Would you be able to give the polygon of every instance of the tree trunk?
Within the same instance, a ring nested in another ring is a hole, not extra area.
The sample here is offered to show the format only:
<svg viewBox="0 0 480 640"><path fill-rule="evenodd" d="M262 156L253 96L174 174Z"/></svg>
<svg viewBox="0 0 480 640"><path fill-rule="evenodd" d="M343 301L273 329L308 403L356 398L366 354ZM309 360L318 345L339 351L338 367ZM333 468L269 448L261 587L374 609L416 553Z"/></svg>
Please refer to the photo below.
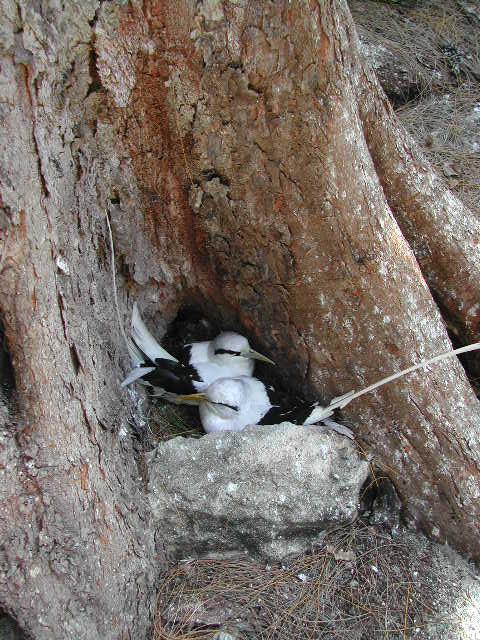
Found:
<svg viewBox="0 0 480 640"><path fill-rule="evenodd" d="M128 397L119 392L119 339L112 327L114 320L103 207L111 185L102 181L103 162L81 106L89 87L89 41L95 2L65 11L53 6L43 16L33 3L19 3L18 12L11 10L10 35L11 48L2 59L2 201L2 241L0 291L1 313L15 373L17 412L11 399L9 416L3 412L0 437L1 501L0 535L1 547L0 601L35 638L145 638L154 597L155 559L152 533L149 529L144 488L132 446Z"/></svg>
<svg viewBox="0 0 480 640"><path fill-rule="evenodd" d="M2 0L4 39L1 93L3 166L0 185L2 202L1 312L15 374L17 411L12 399L1 437L2 498L0 600L36 638L142 638L148 627L160 557L156 556L130 423L139 419L133 396L118 389L127 359L115 319L104 211L110 209L121 270L120 303L125 322L135 299L161 332L182 305L195 303L223 323L247 332L276 359L285 382L324 401L450 347L442 319L424 278L470 336L477 333L478 277L462 283L463 273L478 273L474 261L478 225L430 171L391 112L376 81L363 62L350 16L344 2L146 1L133 3L85 1L76 6ZM412 376L350 405L345 413L357 427L360 438L395 482L409 517L435 537L479 558L479 404L458 361L449 361L435 369Z"/></svg>

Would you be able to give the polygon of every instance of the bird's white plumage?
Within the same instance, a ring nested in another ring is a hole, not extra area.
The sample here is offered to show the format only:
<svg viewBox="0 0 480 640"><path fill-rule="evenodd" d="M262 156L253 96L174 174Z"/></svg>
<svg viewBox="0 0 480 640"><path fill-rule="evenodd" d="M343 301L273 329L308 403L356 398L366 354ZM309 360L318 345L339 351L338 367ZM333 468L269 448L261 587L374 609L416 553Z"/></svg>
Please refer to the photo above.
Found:
<svg viewBox="0 0 480 640"><path fill-rule="evenodd" d="M207 433L219 431L242 431L246 426L258 424L274 406L271 402L265 385L259 380L253 377L244 376L231 379L227 378L219 379L203 391L207 401L202 402L199 408L202 425ZM326 417L327 411L321 405L312 405L310 414L303 421L303 425L311 425L322 421L325 427L333 430L346 437L353 438L353 434L348 428L338 424ZM288 415L286 411L285 416L288 421Z"/></svg>
<svg viewBox="0 0 480 640"><path fill-rule="evenodd" d="M144 376L153 371L154 371L155 367L146 367L136 366L126 377L121 384L122 388L140 379Z"/></svg>
<svg viewBox="0 0 480 640"><path fill-rule="evenodd" d="M224 364L219 364L209 361L204 362L199 362L193 365L199 375L202 379L202 382L198 389L204 389L220 378L231 377L236 377L239 375L245 375L250 376L253 371L253 366L249 368L242 366L238 366L238 363ZM246 368L250 373L238 373L239 370L244 371Z"/></svg>
<svg viewBox="0 0 480 640"><path fill-rule="evenodd" d="M204 391L208 400L200 405L199 409L202 426L207 433L219 431L240 431L250 424L257 424L261 419L272 407L264 384L255 378L244 376L232 379L226 378L218 380L212 384Z"/></svg>
<svg viewBox="0 0 480 640"><path fill-rule="evenodd" d="M250 346L248 340L243 336L237 333L229 331L223 331L216 338L211 341L211 349L215 350L222 349L228 349L239 352L245 352L249 350Z"/></svg>
<svg viewBox="0 0 480 640"><path fill-rule="evenodd" d="M145 357L143 353L139 350L133 342L131 338L127 338L127 346L131 361L133 367L138 367L145 363Z"/></svg>
<svg viewBox="0 0 480 640"><path fill-rule="evenodd" d="M313 407L310 415L304 422L305 425L309 425L314 424L319 421L324 420L333 415L334 411L324 407L320 405L316 405L318 406Z"/></svg>
<svg viewBox="0 0 480 640"><path fill-rule="evenodd" d="M190 352L189 363L197 368L200 364L208 363L217 367L212 370L209 376L211 382L220 377L235 377L244 375L249 376L253 375L254 365L254 361L250 355L251 351L249 343L245 337L233 332L222 332L214 340L194 343L190 344ZM233 355L230 353L216 353L223 350L237 353L241 355Z"/></svg>
<svg viewBox="0 0 480 640"><path fill-rule="evenodd" d="M339 434L349 438L350 439L354 439L354 435L352 431L348 428L334 421L329 418L324 418L320 421L322 422L322 426L328 429L333 430Z"/></svg>
<svg viewBox="0 0 480 640"><path fill-rule="evenodd" d="M200 342L193 343L185 346L190 346L190 352L189 363L194 365L198 363L207 362L209 359L209 347L212 341L204 341Z"/></svg>

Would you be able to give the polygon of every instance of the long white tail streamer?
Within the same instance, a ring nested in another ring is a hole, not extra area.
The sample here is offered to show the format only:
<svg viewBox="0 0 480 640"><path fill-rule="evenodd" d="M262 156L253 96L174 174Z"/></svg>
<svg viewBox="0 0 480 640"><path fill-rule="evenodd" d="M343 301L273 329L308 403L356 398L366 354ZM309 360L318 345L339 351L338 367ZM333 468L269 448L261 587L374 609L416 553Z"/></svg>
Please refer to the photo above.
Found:
<svg viewBox="0 0 480 640"><path fill-rule="evenodd" d="M122 388L141 378L151 372L155 370L155 367L143 367L137 366L130 372L126 378L122 381L121 386Z"/></svg>
<svg viewBox="0 0 480 640"><path fill-rule="evenodd" d="M373 384L357 392L352 391L342 396L333 399L329 405L325 407L323 417L327 417L331 415L335 409L342 409L355 399L380 387L412 372L456 355L480 349L480 341L457 349L442 353L428 360L424 360L418 364L414 365L380 380ZM317 418L317 420L322 418Z"/></svg>
<svg viewBox="0 0 480 640"><path fill-rule="evenodd" d="M159 345L157 341L152 335L141 318L136 301L133 306L132 314L131 333L132 337L135 342L137 347L142 351L154 362L157 358L170 360L175 362L179 362L175 358Z"/></svg>

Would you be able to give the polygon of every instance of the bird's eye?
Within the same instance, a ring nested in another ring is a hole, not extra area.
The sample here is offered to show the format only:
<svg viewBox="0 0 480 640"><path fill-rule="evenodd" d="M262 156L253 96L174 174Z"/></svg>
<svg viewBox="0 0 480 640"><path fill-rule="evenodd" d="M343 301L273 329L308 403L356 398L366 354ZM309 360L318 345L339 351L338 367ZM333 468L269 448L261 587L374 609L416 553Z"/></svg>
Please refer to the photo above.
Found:
<svg viewBox="0 0 480 640"><path fill-rule="evenodd" d="M214 353L216 355L223 354L227 354L235 356L239 356L241 355L240 352L226 349L216 349Z"/></svg>

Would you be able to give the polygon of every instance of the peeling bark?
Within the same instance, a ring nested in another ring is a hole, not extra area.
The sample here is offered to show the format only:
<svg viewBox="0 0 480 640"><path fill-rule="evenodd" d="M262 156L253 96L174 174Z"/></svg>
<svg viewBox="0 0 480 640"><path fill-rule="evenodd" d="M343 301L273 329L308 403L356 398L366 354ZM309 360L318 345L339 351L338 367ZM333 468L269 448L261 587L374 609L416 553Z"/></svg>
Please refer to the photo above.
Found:
<svg viewBox="0 0 480 640"><path fill-rule="evenodd" d="M153 1L64 3L3 0L0 105L2 120L0 310L15 373L17 405L3 421L0 444L2 483L0 601L35 638L140 638L146 635L161 557L154 544L129 423L137 418L133 399L117 387L128 358L115 324L104 210L110 211L118 256L121 310L126 320L134 299L160 333L185 302L197 304L219 321L245 331L278 361L287 383L324 401L450 347L441 317L424 278L470 333L477 331L473 302L477 280L467 279L463 292L452 286L470 270L477 228L431 173L383 101L378 85L357 55L356 36L344 2ZM372 450L399 490L408 516L439 540L446 540L478 558L480 441L478 435L479 405L458 362L449 362L352 403L345 413L358 427L363 446ZM456 230L448 233L437 225L442 214Z"/></svg>

